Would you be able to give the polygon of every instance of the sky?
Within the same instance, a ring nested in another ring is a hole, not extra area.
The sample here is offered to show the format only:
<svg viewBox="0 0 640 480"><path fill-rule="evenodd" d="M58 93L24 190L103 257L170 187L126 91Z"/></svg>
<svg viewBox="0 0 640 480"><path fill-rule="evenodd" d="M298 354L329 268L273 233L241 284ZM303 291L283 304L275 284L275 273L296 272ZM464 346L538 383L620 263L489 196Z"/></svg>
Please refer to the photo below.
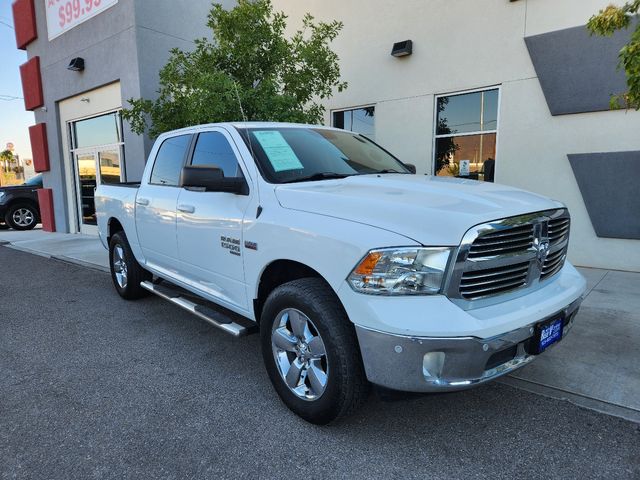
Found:
<svg viewBox="0 0 640 480"><path fill-rule="evenodd" d="M32 158L28 132L28 127L35 123L33 112L26 112L22 98L22 89L19 72L19 66L27 60L26 51L16 49L15 33L13 29L13 21L11 8L12 0L0 0L0 126L0 150L4 150L8 142L14 143L15 147L14 153L18 154L22 158ZM20 97L16 100L5 100L5 96Z"/></svg>

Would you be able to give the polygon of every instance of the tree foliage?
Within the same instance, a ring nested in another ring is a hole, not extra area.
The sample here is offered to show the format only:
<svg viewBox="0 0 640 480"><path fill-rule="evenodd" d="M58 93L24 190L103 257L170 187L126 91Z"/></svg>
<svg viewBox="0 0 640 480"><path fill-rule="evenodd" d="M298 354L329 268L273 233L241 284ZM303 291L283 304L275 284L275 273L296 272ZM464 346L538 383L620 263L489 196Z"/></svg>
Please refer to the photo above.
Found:
<svg viewBox="0 0 640 480"><path fill-rule="evenodd" d="M156 136L162 132L191 125L213 122L248 120L321 123L324 109L319 101L330 97L334 90L341 91L348 85L341 81L337 55L330 48L330 43L336 38L343 26L341 22L315 22L311 14L304 15L302 27L289 38L285 38L286 14L274 11L270 0L239 0L237 6L230 10L224 10L220 4L214 4L208 16L208 26L212 32L212 39L203 38L196 41L193 51L172 50L168 62L160 72L160 84L157 100L130 99L131 108L123 110L123 117L129 121L133 131L141 135L148 127L151 136Z"/></svg>
<svg viewBox="0 0 640 480"><path fill-rule="evenodd" d="M624 69L627 81L628 91L612 96L611 101L611 108L633 108L640 111L640 21L637 16L640 10L640 0L632 0L621 6L610 5L602 10L596 15L592 16L587 25L592 34L597 34L605 36L612 36L617 30L627 29L634 24L634 30L628 43L619 52L619 67Z"/></svg>

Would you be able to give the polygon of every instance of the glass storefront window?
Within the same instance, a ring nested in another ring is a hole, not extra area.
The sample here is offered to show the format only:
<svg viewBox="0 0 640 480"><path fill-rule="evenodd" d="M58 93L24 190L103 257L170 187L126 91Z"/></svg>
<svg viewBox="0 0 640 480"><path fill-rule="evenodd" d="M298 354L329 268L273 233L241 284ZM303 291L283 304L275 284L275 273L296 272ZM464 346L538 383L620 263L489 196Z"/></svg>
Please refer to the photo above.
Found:
<svg viewBox="0 0 640 480"><path fill-rule="evenodd" d="M122 142L122 138L120 125L120 115L118 111L112 113L78 121L73 123L73 149L95 146L111 144Z"/></svg>
<svg viewBox="0 0 640 480"><path fill-rule="evenodd" d="M333 127L351 131L361 134L375 141L375 107L373 106L361 108L334 112L332 122Z"/></svg>
<svg viewBox="0 0 640 480"><path fill-rule="evenodd" d="M495 165L499 89L492 89L483 91L438 97L436 104L437 111L435 131L435 174L439 176L456 176L488 181L493 181Z"/></svg>

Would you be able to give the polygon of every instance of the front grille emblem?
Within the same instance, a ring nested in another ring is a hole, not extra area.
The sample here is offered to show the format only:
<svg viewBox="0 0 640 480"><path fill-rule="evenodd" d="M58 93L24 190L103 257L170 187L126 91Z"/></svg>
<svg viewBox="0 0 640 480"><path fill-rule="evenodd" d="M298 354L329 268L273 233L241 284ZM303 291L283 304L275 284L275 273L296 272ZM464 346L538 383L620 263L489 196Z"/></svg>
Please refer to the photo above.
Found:
<svg viewBox="0 0 640 480"><path fill-rule="evenodd" d="M548 232L548 222L542 222L534 225L534 235L533 246L536 252L536 259L540 270L544 265L545 261L549 253L550 247L550 242Z"/></svg>

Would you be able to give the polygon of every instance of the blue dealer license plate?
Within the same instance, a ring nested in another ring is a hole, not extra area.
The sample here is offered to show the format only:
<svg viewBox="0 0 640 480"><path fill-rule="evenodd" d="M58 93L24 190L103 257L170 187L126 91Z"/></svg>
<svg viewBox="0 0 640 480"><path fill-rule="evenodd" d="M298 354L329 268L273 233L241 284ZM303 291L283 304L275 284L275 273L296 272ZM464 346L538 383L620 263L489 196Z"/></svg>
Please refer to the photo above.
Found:
<svg viewBox="0 0 640 480"><path fill-rule="evenodd" d="M546 349L553 344L561 340L563 331L563 318L559 318L547 323L542 324L538 326L539 334L538 353L542 353Z"/></svg>

